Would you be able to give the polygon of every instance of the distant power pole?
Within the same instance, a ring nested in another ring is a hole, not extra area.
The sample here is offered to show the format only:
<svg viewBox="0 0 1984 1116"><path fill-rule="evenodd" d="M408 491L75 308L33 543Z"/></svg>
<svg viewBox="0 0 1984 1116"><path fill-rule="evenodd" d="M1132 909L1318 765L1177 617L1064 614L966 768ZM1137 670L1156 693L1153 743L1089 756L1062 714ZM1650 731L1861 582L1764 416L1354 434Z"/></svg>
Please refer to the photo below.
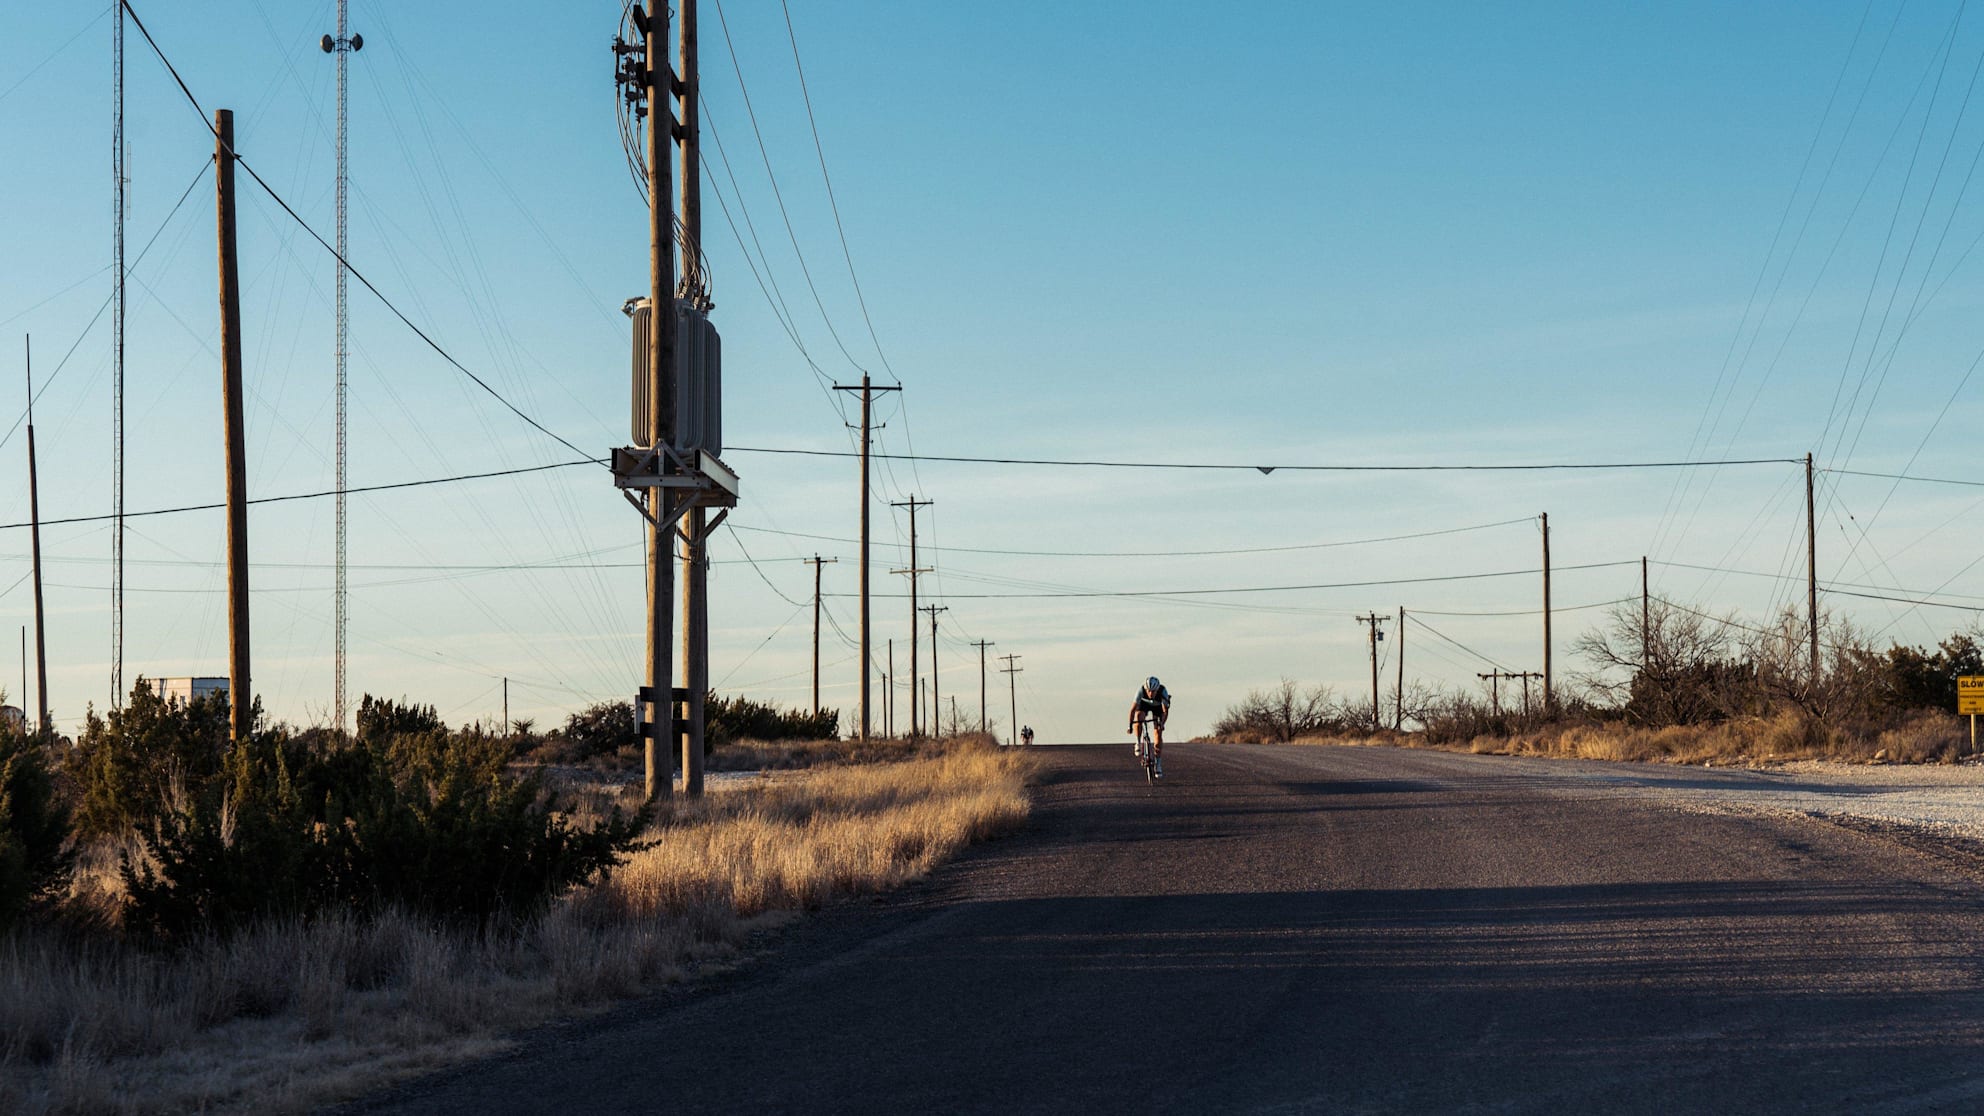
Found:
<svg viewBox="0 0 1984 1116"><path fill-rule="evenodd" d="M860 458L859 545L859 634L861 669L859 708L860 739L869 739L871 727L870 702L870 677L872 667L870 593L870 450L872 435L872 404L875 391L901 391L900 385L876 387L865 372L859 389L849 386L835 385L836 390L847 391L860 390L862 403L862 446Z"/></svg>
<svg viewBox="0 0 1984 1116"><path fill-rule="evenodd" d="M507 677L503 677L502 682L502 710L503 736L508 737L510 730L509 700L508 693L509 688Z"/></svg>
<svg viewBox="0 0 1984 1116"><path fill-rule="evenodd" d="M1540 514L1542 536L1543 646L1543 686L1544 712L1546 716L1553 716L1555 712L1552 666L1552 644L1551 571L1548 512Z"/></svg>
<svg viewBox="0 0 1984 1116"><path fill-rule="evenodd" d="M813 558L800 560L815 567L815 589L813 607L812 680L812 713L817 720L820 709L820 645L821 593L821 573L823 565L836 563L838 559L825 559L816 553Z"/></svg>
<svg viewBox="0 0 1984 1116"><path fill-rule="evenodd" d="M1812 454L1808 453L1805 459L1805 481L1807 513L1808 567L1808 612L1810 635L1810 675L1813 687L1818 684L1820 669L1819 622L1816 574L1816 540L1814 486L1814 462Z"/></svg>
<svg viewBox="0 0 1984 1116"><path fill-rule="evenodd" d="M1493 668L1489 673L1477 674L1477 678L1491 681L1491 709L1494 715L1499 717L1499 678L1506 676L1499 668Z"/></svg>
<svg viewBox="0 0 1984 1116"><path fill-rule="evenodd" d="M24 338L27 364L26 374L27 388L26 441L28 464L36 660L37 732L46 733L49 721L49 708L47 692L44 604L39 523L36 447L32 417L33 391L31 364L31 338ZM26 709L26 695L23 691L21 708ZM25 692L26 681L24 666L23 688Z"/></svg>
<svg viewBox="0 0 1984 1116"><path fill-rule="evenodd" d="M1544 677L1540 672L1517 672L1502 675L1504 676L1521 680L1523 688L1523 714L1525 718L1531 716L1530 687L1529 683L1533 679L1540 679Z"/></svg>
<svg viewBox="0 0 1984 1116"><path fill-rule="evenodd" d="M978 648L981 654L981 734L988 731L988 722L986 712L986 649L994 644L989 641L980 640L973 643Z"/></svg>
<svg viewBox="0 0 1984 1116"><path fill-rule="evenodd" d="M891 637L887 642L887 672L885 678L884 700L883 704L884 716L884 735L890 738L894 738L893 723L894 695L893 652L893 641Z"/></svg>
<svg viewBox="0 0 1984 1116"><path fill-rule="evenodd" d="M1397 663L1397 691L1395 697L1395 731L1402 731L1403 721L1403 691L1404 669L1403 655L1404 651L1406 611L1402 605L1399 610L1398 624L1396 629L1397 639L1396 651Z"/></svg>
<svg viewBox="0 0 1984 1116"><path fill-rule="evenodd" d="M252 686L250 673L249 576L247 530L242 353L238 278L234 176L233 113L221 108L215 114L217 211L226 471L229 639L230 728L234 741L246 741L252 731Z"/></svg>
<svg viewBox="0 0 1984 1116"><path fill-rule="evenodd" d="M1650 662L1651 653L1650 598L1647 557L1643 555L1641 561L1642 583L1642 650L1641 671L1646 670Z"/></svg>
<svg viewBox="0 0 1984 1116"><path fill-rule="evenodd" d="M1374 613L1354 618L1358 623L1368 625L1368 639L1370 654L1373 708L1371 722L1374 731L1381 728L1380 715L1380 699L1377 643L1384 638L1382 624L1388 621L1390 617L1382 617Z"/></svg>
<svg viewBox="0 0 1984 1116"><path fill-rule="evenodd" d="M910 517L910 564L908 568L894 570L890 573L907 575L910 580L911 636L910 658L912 667L910 692L911 702L909 733L912 737L919 735L921 727L918 698L920 660L917 635L917 618L918 580L920 573L929 571L917 565L916 509L931 505L931 500L918 500L913 493L907 501L893 502L891 506L908 508Z"/></svg>
<svg viewBox="0 0 1984 1116"><path fill-rule="evenodd" d="M1021 656L1014 653L997 657L1006 662L1007 666L1001 670L1009 676L1009 711L1012 721L1009 730L1011 742L1016 744L1020 741L1016 704L1016 677L1024 668L1017 666L1016 662Z"/></svg>
<svg viewBox="0 0 1984 1116"><path fill-rule="evenodd" d="M938 624L937 613L948 610L947 606L923 606L922 611L928 613L930 618L932 674L931 681L929 712L933 737L940 735L942 729L940 712L941 696L938 680Z"/></svg>

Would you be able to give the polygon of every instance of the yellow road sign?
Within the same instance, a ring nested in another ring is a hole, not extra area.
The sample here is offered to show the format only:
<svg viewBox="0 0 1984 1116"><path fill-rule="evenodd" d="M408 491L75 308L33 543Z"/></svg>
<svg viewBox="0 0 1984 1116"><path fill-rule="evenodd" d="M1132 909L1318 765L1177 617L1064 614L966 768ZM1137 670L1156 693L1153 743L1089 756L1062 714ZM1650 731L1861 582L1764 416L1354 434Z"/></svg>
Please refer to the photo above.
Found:
<svg viewBox="0 0 1984 1116"><path fill-rule="evenodd" d="M1960 676L1957 680L1958 702L1957 713L1962 714L1984 714L1984 676Z"/></svg>

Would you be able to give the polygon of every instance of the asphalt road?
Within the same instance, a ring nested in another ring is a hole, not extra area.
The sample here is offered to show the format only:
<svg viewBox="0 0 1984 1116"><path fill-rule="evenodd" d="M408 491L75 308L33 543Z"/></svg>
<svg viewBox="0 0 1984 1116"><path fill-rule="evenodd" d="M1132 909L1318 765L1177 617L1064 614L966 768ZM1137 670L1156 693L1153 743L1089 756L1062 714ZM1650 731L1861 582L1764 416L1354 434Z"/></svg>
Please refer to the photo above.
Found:
<svg viewBox="0 0 1984 1116"><path fill-rule="evenodd" d="M424 1079L356 1110L423 1113L792 1111L811 1112L1981 1112L1984 1102L1984 888L1975 868L1880 836L1802 817L1689 813L1531 761L1396 750L1171 745L1163 784L1147 788L1125 744L1040 749L1051 768L1029 831L978 848L925 884L883 901L834 908L784 936L766 959L710 988L633 1005L597 1020L535 1032L518 1054Z"/></svg>

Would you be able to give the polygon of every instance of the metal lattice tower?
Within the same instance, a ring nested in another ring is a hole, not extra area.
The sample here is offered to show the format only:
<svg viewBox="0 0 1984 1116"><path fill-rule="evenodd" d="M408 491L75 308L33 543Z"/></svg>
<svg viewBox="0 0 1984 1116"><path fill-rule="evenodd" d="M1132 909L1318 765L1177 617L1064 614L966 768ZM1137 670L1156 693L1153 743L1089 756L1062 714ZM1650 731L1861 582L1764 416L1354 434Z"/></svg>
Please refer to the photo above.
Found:
<svg viewBox="0 0 1984 1116"><path fill-rule="evenodd" d="M120 0L113 29L114 85L113 165L114 183L114 265L115 271L113 385L113 485L111 701L113 709L120 707L124 693L122 681L123 650L125 433L124 428L126 297L125 228L127 212L127 175L124 127L124 10Z"/></svg>
<svg viewBox="0 0 1984 1116"><path fill-rule="evenodd" d="M362 36L348 35L347 0L338 0L336 37L324 36L321 43L324 52L335 54L337 71L336 172L335 380L336 384L334 638L335 677L332 711L336 728L345 729L347 713L347 635L348 613L347 553L347 348L348 318L347 291L347 65L349 53L362 48Z"/></svg>

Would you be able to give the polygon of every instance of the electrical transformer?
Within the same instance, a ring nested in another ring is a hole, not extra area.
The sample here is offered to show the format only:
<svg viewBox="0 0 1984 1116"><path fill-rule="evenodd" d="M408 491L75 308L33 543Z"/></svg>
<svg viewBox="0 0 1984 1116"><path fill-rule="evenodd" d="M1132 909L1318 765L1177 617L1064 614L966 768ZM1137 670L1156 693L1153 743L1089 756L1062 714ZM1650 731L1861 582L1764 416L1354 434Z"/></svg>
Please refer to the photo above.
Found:
<svg viewBox="0 0 1984 1116"><path fill-rule="evenodd" d="M679 299L673 301L678 323L674 384L676 427L673 447L688 454L700 451L719 457L722 451L721 343L718 332L705 313ZM632 319L631 380L631 432L635 445L649 444L649 352L655 341L650 300L643 298L630 301L626 309Z"/></svg>

